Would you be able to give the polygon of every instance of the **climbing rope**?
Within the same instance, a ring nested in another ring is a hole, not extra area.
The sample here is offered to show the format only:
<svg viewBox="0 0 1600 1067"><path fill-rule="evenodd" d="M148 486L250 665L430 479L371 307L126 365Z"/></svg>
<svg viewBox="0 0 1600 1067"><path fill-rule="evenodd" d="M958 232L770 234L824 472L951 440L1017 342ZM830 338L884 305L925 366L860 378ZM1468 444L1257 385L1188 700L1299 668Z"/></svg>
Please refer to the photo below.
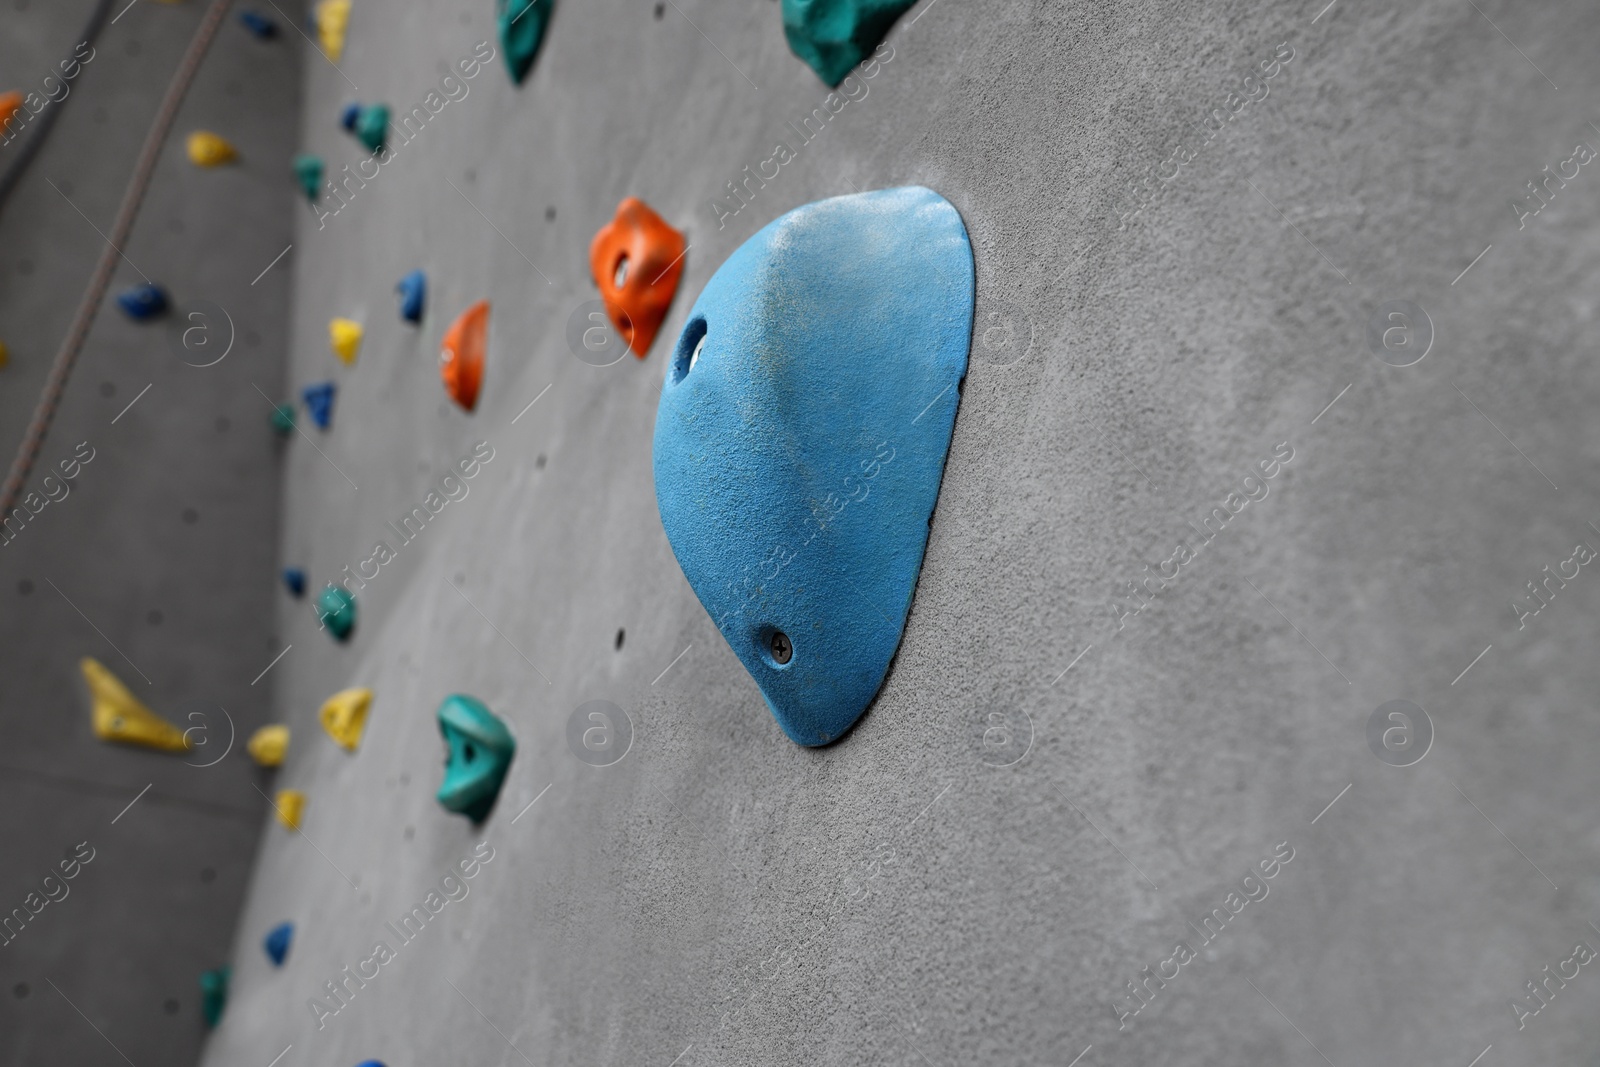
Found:
<svg viewBox="0 0 1600 1067"><path fill-rule="evenodd" d="M151 180L160 152L199 65L218 32L231 0L212 0L168 88L161 105L148 132L107 241L54 362L19 449L0 493L0 520L9 516L16 506L54 416L74 364L108 288L120 253L119 249L126 243Z"/></svg>
<svg viewBox="0 0 1600 1067"><path fill-rule="evenodd" d="M52 107L46 108L16 153L11 163L0 176L0 207L4 204L41 147L66 101L64 97ZM79 38L80 43L94 44L111 6L112 0L99 0ZM65 70L78 58L74 51L62 64L60 69Z"/></svg>

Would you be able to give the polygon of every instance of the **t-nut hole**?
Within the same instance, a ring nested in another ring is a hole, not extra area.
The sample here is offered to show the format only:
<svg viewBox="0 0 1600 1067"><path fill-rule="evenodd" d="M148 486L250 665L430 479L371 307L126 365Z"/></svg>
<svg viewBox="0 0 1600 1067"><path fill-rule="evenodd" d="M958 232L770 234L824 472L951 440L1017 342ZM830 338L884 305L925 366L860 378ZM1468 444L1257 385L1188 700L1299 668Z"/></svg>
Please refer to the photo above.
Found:
<svg viewBox="0 0 1600 1067"><path fill-rule="evenodd" d="M614 284L617 289L621 289L625 286L629 268L629 258L626 253L621 253L614 268Z"/></svg>
<svg viewBox="0 0 1600 1067"><path fill-rule="evenodd" d="M463 746L463 756L464 762L471 763L475 757L475 750L472 744L468 743Z"/></svg>
<svg viewBox="0 0 1600 1067"><path fill-rule="evenodd" d="M703 317L696 317L686 327L680 338L674 357L672 375L674 384L680 382L693 370L703 351L707 336L707 324Z"/></svg>

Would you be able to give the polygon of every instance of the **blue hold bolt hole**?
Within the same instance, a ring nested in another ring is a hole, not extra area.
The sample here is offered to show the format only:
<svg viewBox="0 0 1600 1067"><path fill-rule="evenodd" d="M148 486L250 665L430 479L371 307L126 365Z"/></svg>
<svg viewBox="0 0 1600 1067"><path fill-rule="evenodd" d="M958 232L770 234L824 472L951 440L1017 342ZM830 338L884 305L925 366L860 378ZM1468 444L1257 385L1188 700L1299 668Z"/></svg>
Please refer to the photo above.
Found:
<svg viewBox="0 0 1600 1067"><path fill-rule="evenodd" d="M675 354L672 369L672 379L674 384L680 383L692 370L701 356L707 336L707 325L704 317L696 317L686 327L680 338Z"/></svg>
<svg viewBox="0 0 1600 1067"><path fill-rule="evenodd" d="M769 626L763 628L758 637L759 643L770 665L782 669L789 665L793 657L793 644L785 632Z"/></svg>

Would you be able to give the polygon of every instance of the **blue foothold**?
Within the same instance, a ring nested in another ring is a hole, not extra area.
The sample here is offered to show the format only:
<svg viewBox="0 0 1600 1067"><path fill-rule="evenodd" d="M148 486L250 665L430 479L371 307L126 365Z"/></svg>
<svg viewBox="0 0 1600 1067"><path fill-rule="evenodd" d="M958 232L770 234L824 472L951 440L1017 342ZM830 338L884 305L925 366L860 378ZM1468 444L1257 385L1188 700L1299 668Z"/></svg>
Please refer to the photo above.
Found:
<svg viewBox="0 0 1600 1067"><path fill-rule="evenodd" d="M285 586L292 596L296 598L303 596L306 586L306 574L301 568L285 568L282 572L282 578Z"/></svg>
<svg viewBox="0 0 1600 1067"><path fill-rule="evenodd" d="M329 381L305 387L302 392L302 397L313 420L319 428L326 430L330 426L336 387L334 382Z"/></svg>
<svg viewBox="0 0 1600 1067"><path fill-rule="evenodd" d="M397 291L401 294L400 313L404 320L413 323L420 323L423 312L426 290L426 278L423 270L417 269L404 276L397 285Z"/></svg>
<svg viewBox="0 0 1600 1067"><path fill-rule="evenodd" d="M274 21L255 11L247 10L240 13L240 21L249 31L259 38L268 39L275 37L278 30Z"/></svg>
<svg viewBox="0 0 1600 1067"><path fill-rule="evenodd" d="M166 294L162 288L154 284L146 284L132 287L117 296L118 304L128 316L136 321L145 321L159 316L167 310L168 302Z"/></svg>
<svg viewBox="0 0 1600 1067"><path fill-rule="evenodd" d="M347 131L354 132L362 114L362 105L358 102L353 102L346 105L343 109L340 116L340 124Z"/></svg>
<svg viewBox="0 0 1600 1067"><path fill-rule="evenodd" d="M293 934L293 924L289 922L284 922L270 929L263 942L264 950L275 966L281 966L288 952Z"/></svg>
<svg viewBox="0 0 1600 1067"><path fill-rule="evenodd" d="M927 542L967 365L973 323L974 271L970 239L955 207L928 188L905 186L808 203L774 221L739 247L717 270L693 306L668 366L654 434L654 480L662 526L688 581L792 740L808 747L835 741L858 720L878 692L902 637Z"/></svg>

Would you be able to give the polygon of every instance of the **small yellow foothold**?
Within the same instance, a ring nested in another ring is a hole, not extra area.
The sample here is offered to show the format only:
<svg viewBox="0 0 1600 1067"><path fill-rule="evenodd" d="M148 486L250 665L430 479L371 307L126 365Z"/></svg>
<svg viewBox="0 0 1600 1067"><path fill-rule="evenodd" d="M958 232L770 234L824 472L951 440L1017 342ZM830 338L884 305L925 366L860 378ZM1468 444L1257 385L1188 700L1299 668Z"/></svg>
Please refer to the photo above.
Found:
<svg viewBox="0 0 1600 1067"><path fill-rule="evenodd" d="M247 745L248 753L259 766L274 767L280 766L286 754L290 736L289 728L279 723L262 727L253 734Z"/></svg>
<svg viewBox="0 0 1600 1067"><path fill-rule="evenodd" d="M328 699L320 709L320 720L323 727L333 740L348 751L355 751L363 734L367 715L373 696L372 690L365 688L352 688L337 693Z"/></svg>
<svg viewBox="0 0 1600 1067"><path fill-rule="evenodd" d="M199 167L214 167L231 161L237 157L236 150L229 142L217 135L206 131L195 131L189 135L187 142L187 150L190 161Z"/></svg>
<svg viewBox="0 0 1600 1067"><path fill-rule="evenodd" d="M285 789L278 791L274 804L279 823L288 829L297 831L300 827L304 807L307 799L304 791Z"/></svg>
<svg viewBox="0 0 1600 1067"><path fill-rule="evenodd" d="M355 361L364 336L364 328L358 321L342 318L333 318L330 323L330 339L333 350L346 365L352 365Z"/></svg>
<svg viewBox="0 0 1600 1067"><path fill-rule="evenodd" d="M190 747L184 732L152 711L141 702L106 668L94 659L85 656L80 662L80 669L91 691L93 730L99 739L140 745L166 751L184 751Z"/></svg>
<svg viewBox="0 0 1600 1067"><path fill-rule="evenodd" d="M315 21L321 45L328 58L337 64L342 55L351 8L351 0L320 0L314 11Z"/></svg>

